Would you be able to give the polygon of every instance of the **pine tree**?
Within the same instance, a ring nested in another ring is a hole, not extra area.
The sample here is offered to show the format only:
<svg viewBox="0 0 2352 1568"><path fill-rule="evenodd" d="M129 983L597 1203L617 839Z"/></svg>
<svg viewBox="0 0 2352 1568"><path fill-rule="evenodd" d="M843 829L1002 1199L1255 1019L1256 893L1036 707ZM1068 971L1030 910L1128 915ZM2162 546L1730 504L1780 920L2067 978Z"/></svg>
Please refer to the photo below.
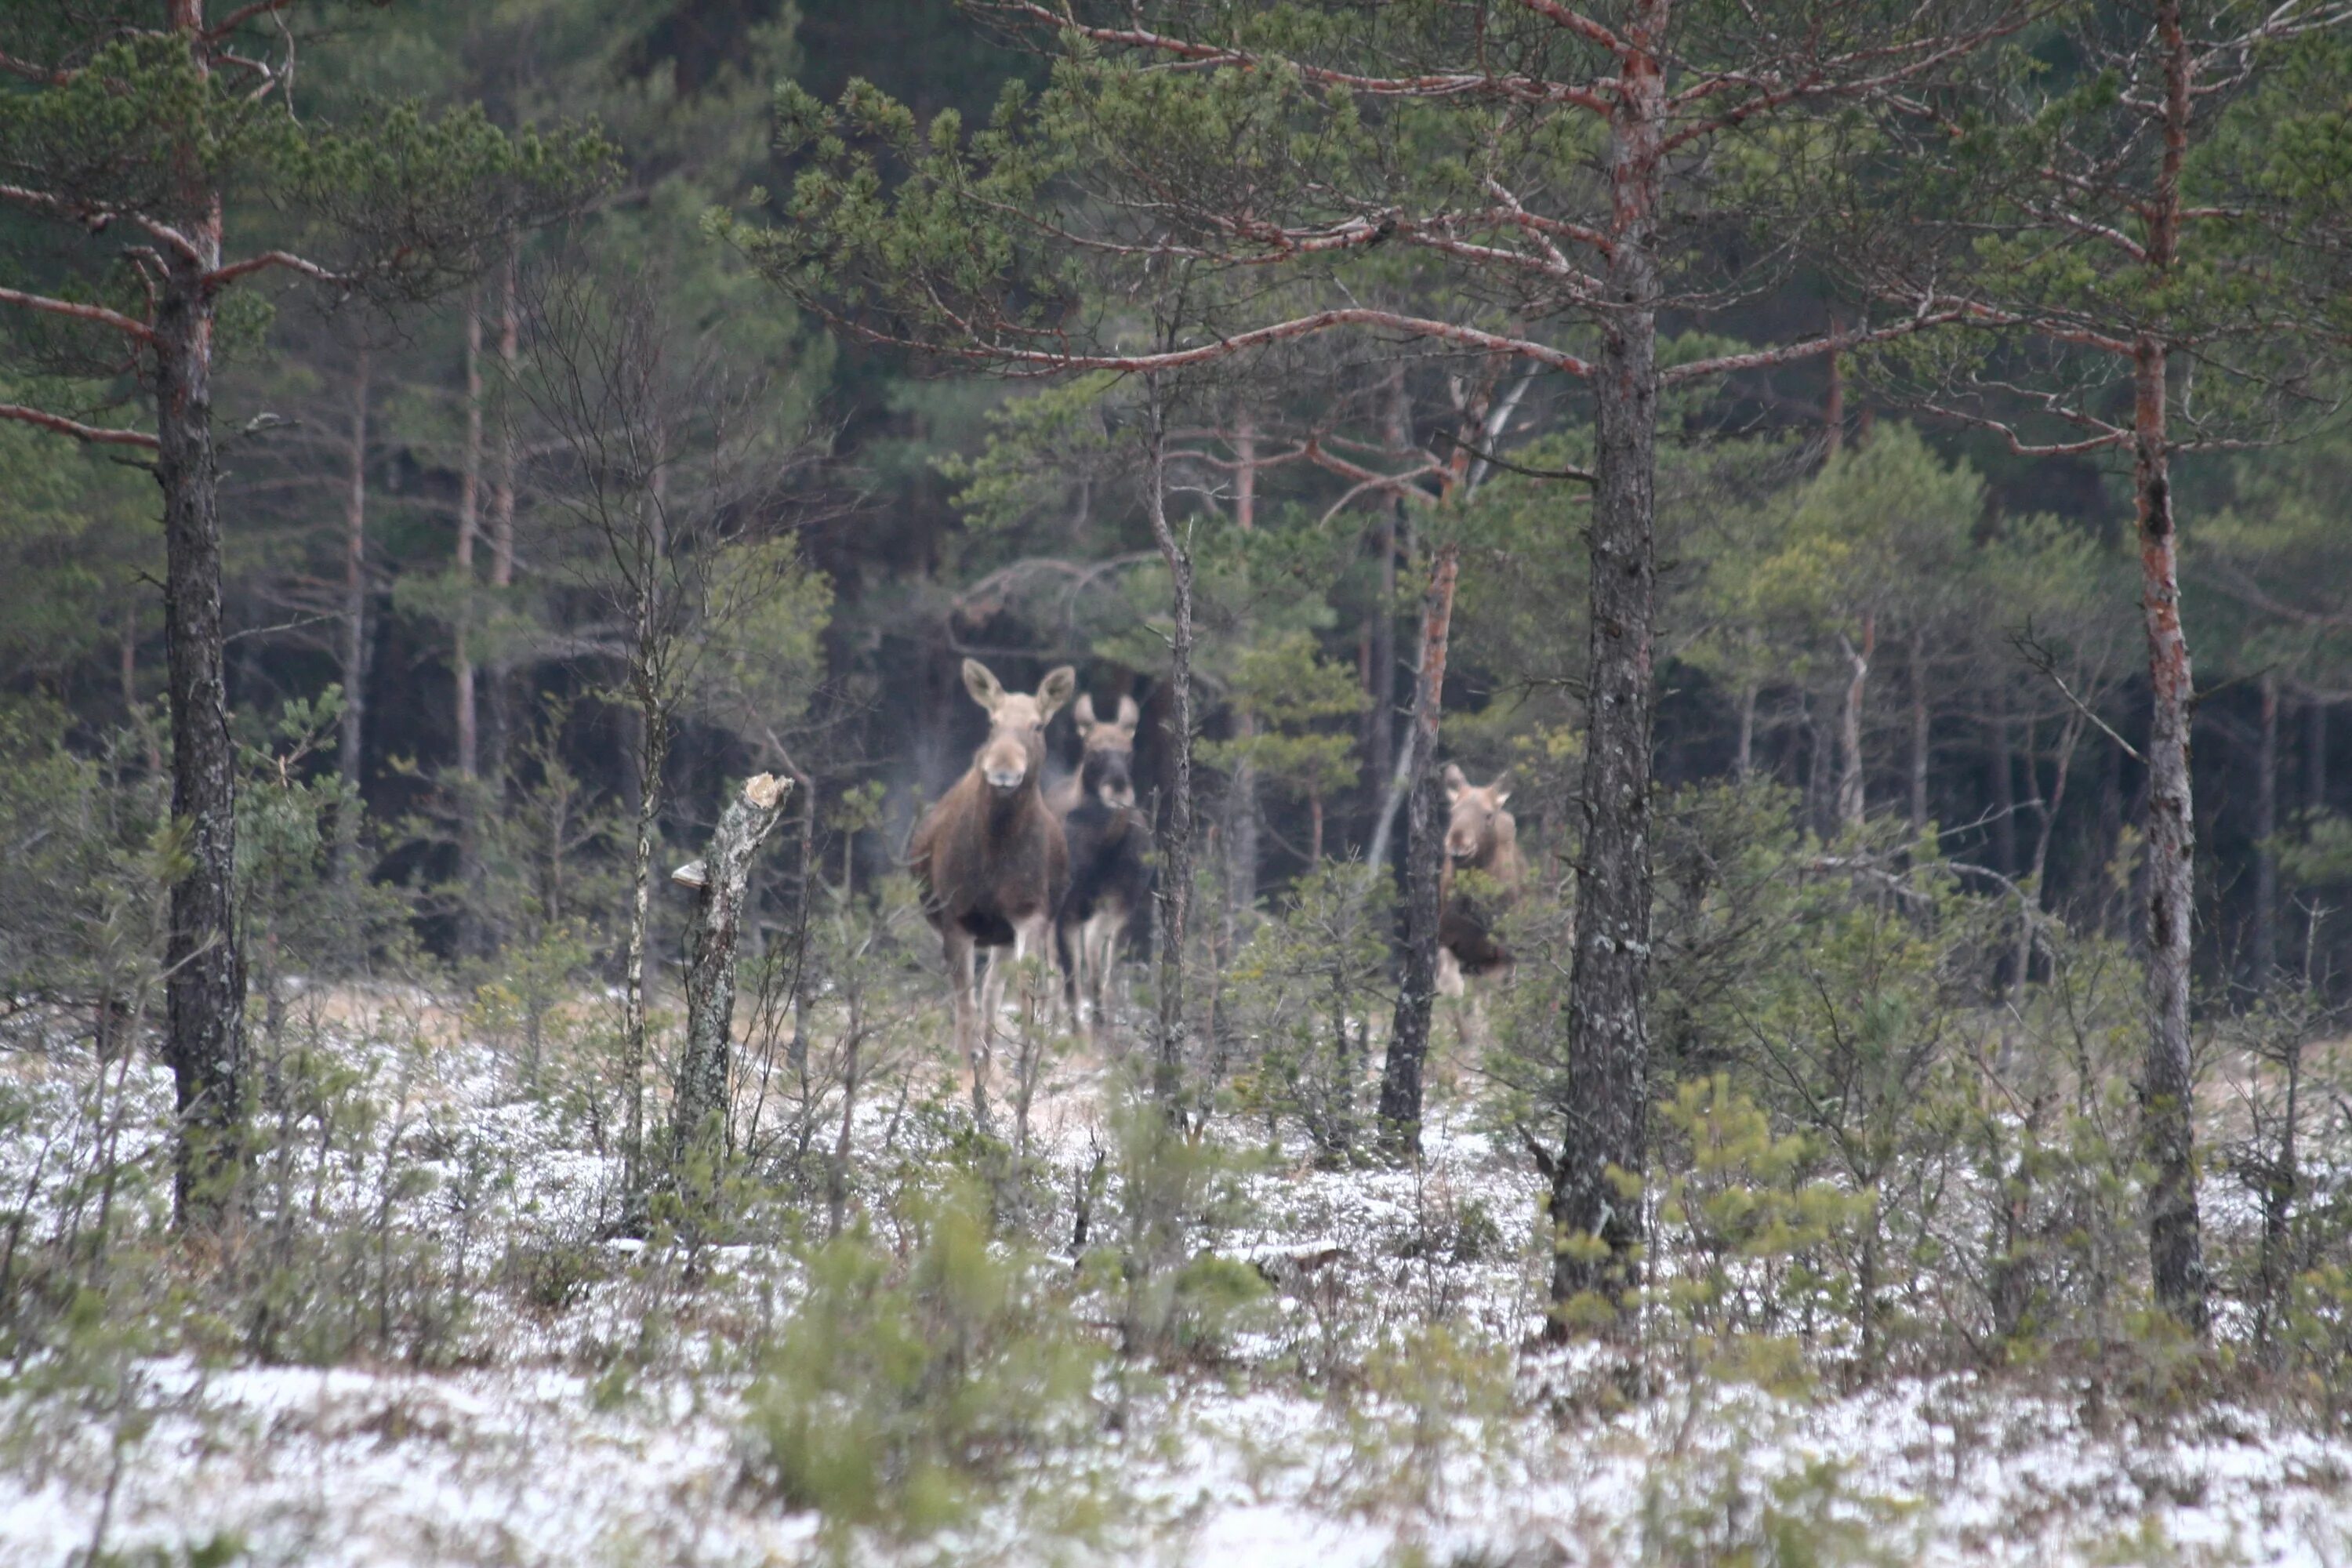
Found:
<svg viewBox="0 0 2352 1568"><path fill-rule="evenodd" d="M113 383L115 394L99 407L61 399L0 405L0 416L89 443L148 452L162 493L174 815L184 835L186 870L172 891L165 1037L182 1123L174 1195L183 1223L213 1227L232 1215L244 1108L244 966L236 932L234 768L223 658L222 543L213 405L215 365L224 337L253 328L259 303L239 312L231 304L275 279L299 279L384 304L433 293L479 268L483 243L508 226L569 206L604 161L595 138L508 139L476 112L435 119L397 107L351 131L296 112L293 30L315 6L301 0L257 0L209 12L204 0L155 0L141 19L73 8L13 8L0 26L0 160L12 173L0 195L18 242L0 256L0 305L23 350Z"/></svg>

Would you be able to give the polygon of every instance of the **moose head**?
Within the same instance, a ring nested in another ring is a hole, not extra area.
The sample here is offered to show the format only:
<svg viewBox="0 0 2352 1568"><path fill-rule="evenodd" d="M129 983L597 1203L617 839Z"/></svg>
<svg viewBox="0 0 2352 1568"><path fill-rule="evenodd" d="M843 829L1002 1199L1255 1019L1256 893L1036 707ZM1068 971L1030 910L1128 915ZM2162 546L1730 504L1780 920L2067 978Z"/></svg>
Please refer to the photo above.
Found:
<svg viewBox="0 0 2352 1568"><path fill-rule="evenodd" d="M986 666L968 658L961 666L964 681L972 699L991 715L990 734L974 756L973 764L992 794L1003 798L1034 785L1045 758L1044 726L1069 699L1076 685L1076 669L1066 665L1049 671L1034 695L1008 692Z"/></svg>
<svg viewBox="0 0 2352 1568"><path fill-rule="evenodd" d="M1449 764L1444 776L1452 812L1444 846L1449 858L1463 865L1480 865L1492 857L1507 823L1515 828L1504 808L1509 798L1509 791L1504 787L1508 774L1498 775L1488 786L1473 786L1458 764Z"/></svg>
<svg viewBox="0 0 2352 1568"><path fill-rule="evenodd" d="M1096 799L1116 811L1132 808L1136 799L1132 775L1134 741L1141 713L1132 696L1120 697L1115 721L1104 721L1097 719L1090 695L1081 693L1072 713L1085 750L1081 770L1080 798Z"/></svg>

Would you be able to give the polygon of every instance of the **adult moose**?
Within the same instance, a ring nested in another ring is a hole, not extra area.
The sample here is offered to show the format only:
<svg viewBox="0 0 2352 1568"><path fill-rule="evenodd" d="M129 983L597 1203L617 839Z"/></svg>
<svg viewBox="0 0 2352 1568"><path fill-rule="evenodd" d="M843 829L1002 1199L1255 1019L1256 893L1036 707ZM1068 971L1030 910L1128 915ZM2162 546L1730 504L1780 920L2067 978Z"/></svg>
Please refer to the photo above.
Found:
<svg viewBox="0 0 2352 1568"><path fill-rule="evenodd" d="M1080 771L1058 800L1070 858L1070 881L1056 920L1056 945L1065 973L1065 998L1075 1029L1082 995L1088 1005L1091 1036L1099 1038L1121 939L1148 905L1152 878L1150 824L1137 808L1132 774L1133 747L1141 712L1131 697L1122 696L1114 721L1097 721L1090 696L1081 694L1073 713L1085 749Z"/></svg>
<svg viewBox="0 0 2352 1568"><path fill-rule="evenodd" d="M1007 964L1043 954L1068 882L1068 858L1062 826L1045 801L1040 785L1045 723L1069 699L1077 680L1073 667L1049 671L1034 696L1007 692L989 668L968 658L961 668L966 689L990 717L991 730L968 769L920 822L909 845L909 866L920 886L926 917L941 936L949 972L955 1046L971 1068L975 1120L987 1126L986 1083ZM988 965L974 1005L980 949L989 949Z"/></svg>
<svg viewBox="0 0 2352 1568"><path fill-rule="evenodd" d="M1441 882L1439 986L1444 994L1461 995L1466 978L1508 973L1512 957L1494 931L1494 921L1517 894L1522 877L1514 816L1505 807L1510 795L1502 775L1485 786L1473 786L1458 764L1448 764L1444 777L1451 810ZM1462 872L1475 873L1478 885L1467 890L1456 888Z"/></svg>

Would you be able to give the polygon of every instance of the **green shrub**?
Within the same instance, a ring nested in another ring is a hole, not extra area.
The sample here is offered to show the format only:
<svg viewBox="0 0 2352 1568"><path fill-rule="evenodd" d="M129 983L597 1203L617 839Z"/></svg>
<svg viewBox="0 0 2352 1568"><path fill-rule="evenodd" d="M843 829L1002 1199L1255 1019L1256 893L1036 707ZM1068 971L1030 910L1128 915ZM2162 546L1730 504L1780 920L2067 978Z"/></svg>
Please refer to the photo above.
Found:
<svg viewBox="0 0 2352 1568"><path fill-rule="evenodd" d="M920 1536L962 1521L1033 1461L1059 1470L1097 1426L1090 1394L1100 1350L1076 1324L1040 1259L991 1247L982 1194L964 1181L913 1215L914 1247L899 1264L861 1228L814 1255L807 1295L766 1360L749 1396L747 1474L793 1508L817 1510L830 1529L873 1527L901 1536Z"/></svg>

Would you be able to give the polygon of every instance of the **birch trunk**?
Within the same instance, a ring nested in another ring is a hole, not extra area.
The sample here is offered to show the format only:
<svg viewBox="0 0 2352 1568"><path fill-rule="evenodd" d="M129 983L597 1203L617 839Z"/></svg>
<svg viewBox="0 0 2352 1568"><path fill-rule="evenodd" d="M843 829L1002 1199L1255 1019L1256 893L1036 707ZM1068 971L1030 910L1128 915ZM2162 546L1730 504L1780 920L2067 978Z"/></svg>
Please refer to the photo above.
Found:
<svg viewBox="0 0 2352 1568"><path fill-rule="evenodd" d="M1838 825L1843 831L1859 831L1866 822L1864 763L1863 751L1863 719L1870 662L1875 648L1875 615L1864 615L1862 643L1858 648L1841 636L1841 646L1849 662L1849 679L1842 710L1840 731L1841 770L1838 795Z"/></svg>
<svg viewBox="0 0 2352 1568"><path fill-rule="evenodd" d="M2145 1152L2155 1174L2147 1197L2152 1283L2158 1304L2200 1336L2207 1327L2206 1283L2197 1194L2189 996L2194 885L2195 829L2189 752L2193 689L2189 652L2180 617L2176 531L2169 480L2166 344L2145 334L2134 345L2134 463L2135 498L2152 698L2147 834L2149 1035L2142 1090ZM2180 181L2190 108L2189 52L2178 0L2162 0L2155 13L2165 70L2165 150L2146 247L2152 273L2168 275L2176 258L2181 208Z"/></svg>
<svg viewBox="0 0 2352 1568"><path fill-rule="evenodd" d="M677 1073L669 1152L672 1182L689 1191L707 1212L728 1150L728 1110L737 958L752 858L779 820L790 783L764 773L749 780L723 813L704 859L673 873L673 880L698 891L697 913L689 937L687 973L688 1038Z"/></svg>

